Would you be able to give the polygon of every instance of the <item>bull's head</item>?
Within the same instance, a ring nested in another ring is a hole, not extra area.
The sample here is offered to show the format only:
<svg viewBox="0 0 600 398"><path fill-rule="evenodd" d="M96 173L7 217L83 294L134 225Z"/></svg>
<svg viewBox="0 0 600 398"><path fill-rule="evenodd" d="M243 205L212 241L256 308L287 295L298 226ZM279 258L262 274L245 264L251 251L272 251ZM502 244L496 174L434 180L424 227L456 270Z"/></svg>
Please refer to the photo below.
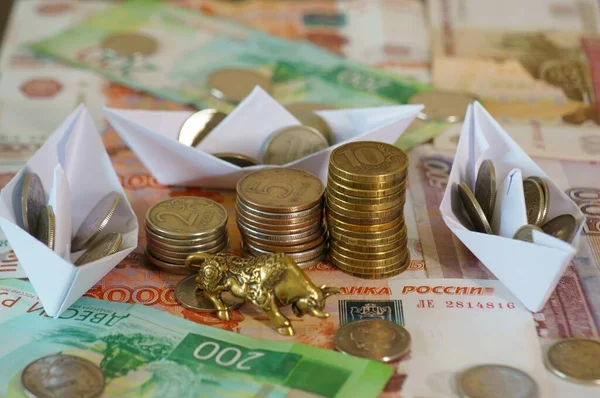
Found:
<svg viewBox="0 0 600 398"><path fill-rule="evenodd" d="M320 318L326 318L330 315L323 311L326 298L334 294L342 294L341 290L339 288L323 285L320 288L310 289L305 297L300 298L292 304L292 310L296 316L301 317L306 314Z"/></svg>

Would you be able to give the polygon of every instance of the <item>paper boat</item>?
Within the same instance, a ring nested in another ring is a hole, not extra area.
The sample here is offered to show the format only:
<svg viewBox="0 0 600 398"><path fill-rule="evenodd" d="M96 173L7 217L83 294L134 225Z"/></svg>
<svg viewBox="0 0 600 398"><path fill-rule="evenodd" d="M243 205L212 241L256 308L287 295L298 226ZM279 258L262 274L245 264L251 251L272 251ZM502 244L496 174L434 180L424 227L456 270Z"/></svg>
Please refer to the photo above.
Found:
<svg viewBox="0 0 600 398"><path fill-rule="evenodd" d="M121 137L162 185L200 186L218 188L235 188L237 181L246 173L266 167L282 167L262 165L242 168L212 156L211 153L222 152L240 153L256 159L261 159L262 145L272 133L281 128L300 123L290 113L258 86L195 148L181 144L177 139L182 124L194 112L128 110L104 108L105 116ZM422 108L421 104L360 109L323 111L315 112L327 121L333 132L335 145L282 166L302 169L313 173L326 182L330 151L345 142L369 140L394 143Z"/></svg>
<svg viewBox="0 0 600 398"><path fill-rule="evenodd" d="M468 107L452 169L440 208L445 223L452 231L497 278L530 310L535 312L542 309L575 254L585 217L576 204L559 188L549 178L536 164L512 139L478 102ZM570 244L549 235L536 231L532 232L534 243L511 239L516 230L527 222L522 184L522 179L530 176L544 177L549 183L550 203L546 220L567 213L574 216L578 227L576 236ZM460 210L460 203L456 195L455 185L465 181L473 191L476 172L484 159L489 159L495 164L497 187L496 203L493 216L492 229L496 235L480 233L469 230L460 220L465 217Z"/></svg>
<svg viewBox="0 0 600 398"><path fill-rule="evenodd" d="M138 230L137 219L126 197L90 115L84 106L80 106L66 119L31 158L26 165L5 187L0 194L0 225L48 315L57 317L122 260L137 246ZM72 260L77 258L70 253L71 237L98 201L109 192L119 193L120 201L112 220L103 233L121 232L124 238L120 250L113 255L79 266L72 265ZM39 176L45 189L47 202L53 207L56 222L54 251L50 249L22 228L20 197L23 176L29 172L34 172Z"/></svg>

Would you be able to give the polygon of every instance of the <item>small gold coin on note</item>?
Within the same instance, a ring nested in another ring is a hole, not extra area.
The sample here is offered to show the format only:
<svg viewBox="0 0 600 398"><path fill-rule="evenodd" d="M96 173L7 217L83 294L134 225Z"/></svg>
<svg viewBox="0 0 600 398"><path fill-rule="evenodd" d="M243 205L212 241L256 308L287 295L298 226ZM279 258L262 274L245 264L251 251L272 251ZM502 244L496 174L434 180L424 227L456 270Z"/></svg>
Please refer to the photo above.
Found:
<svg viewBox="0 0 600 398"><path fill-rule="evenodd" d="M224 153L213 153L212 155L218 158L243 168L253 166L260 164L259 162L251 157L242 154L234 153L228 153L222 152Z"/></svg>
<svg viewBox="0 0 600 398"><path fill-rule="evenodd" d="M46 202L44 189L41 180L37 174L33 173L27 173L23 178L21 194L21 198L22 220L24 229L31 234L35 236L37 229L37 225L40 215L40 213Z"/></svg>
<svg viewBox="0 0 600 398"><path fill-rule="evenodd" d="M456 381L456 387L461 398L505 398L509 397L530 398L539 398L538 386L534 379L524 372L518 369L504 365L492 364L474 366L458 374Z"/></svg>
<svg viewBox="0 0 600 398"><path fill-rule="evenodd" d="M513 237L513 239L520 240L533 243L533 230L536 230L542 232L544 231L539 227L534 225L527 224L519 228L515 233Z"/></svg>
<svg viewBox="0 0 600 398"><path fill-rule="evenodd" d="M48 246L50 249L54 250L55 234L56 223L55 220L55 215L53 209L50 205L45 205L40 212L37 228L36 238L41 242Z"/></svg>
<svg viewBox="0 0 600 398"><path fill-rule="evenodd" d="M526 209L527 219L528 223L534 225L541 225L546 207L546 200L542 186L537 182L531 179L525 179L523 182L523 186Z"/></svg>
<svg viewBox="0 0 600 398"><path fill-rule="evenodd" d="M114 51L119 56L127 57L137 55L148 56L154 54L158 48L157 40L148 35L139 33L132 32L130 33L119 33L110 35L104 38L101 44L101 48Z"/></svg>
<svg viewBox="0 0 600 398"><path fill-rule="evenodd" d="M324 119L315 113L315 111L326 110L331 110L336 109L331 106L317 103L294 103L286 106L286 109L302 124L316 129L326 138L329 144L333 144L334 140L333 133L330 127Z"/></svg>
<svg viewBox="0 0 600 398"><path fill-rule="evenodd" d="M449 122L453 123L463 121L468 105L478 99L466 93L443 91L428 91L415 94L408 101L409 104L424 104L424 109L419 113L418 118L422 120L429 120L443 122Z"/></svg>
<svg viewBox="0 0 600 398"><path fill-rule="evenodd" d="M255 86L259 86L268 93L272 93L272 85L270 79L259 73L248 69L227 68L213 71L207 78L207 85L212 96L223 101L235 104L239 103L251 93Z"/></svg>
<svg viewBox="0 0 600 398"><path fill-rule="evenodd" d="M551 345L546 352L545 361L547 368L554 374L569 381L583 384L600 385L600 340L587 339L581 338L575 338L558 341Z"/></svg>
<svg viewBox="0 0 600 398"><path fill-rule="evenodd" d="M74 265L79 266L106 257L115 253L119 250L123 241L123 236L119 233L113 231L96 242L80 256L74 264Z"/></svg>
<svg viewBox="0 0 600 398"><path fill-rule="evenodd" d="M89 247L94 240L106 227L112 218L116 211L120 200L119 194L115 192L111 192L103 197L90 212L78 229L72 241L72 252L76 252Z"/></svg>
<svg viewBox="0 0 600 398"><path fill-rule="evenodd" d="M324 136L314 128L302 125L296 125L283 128L275 132L267 141L264 146L263 159L263 164L282 165L304 157L328 147L329 145Z"/></svg>
<svg viewBox="0 0 600 398"><path fill-rule="evenodd" d="M542 226L542 230L546 233L566 242L569 243L574 239L576 233L577 227L577 221L572 215L568 214L564 214L556 217L552 219L547 222Z"/></svg>
<svg viewBox="0 0 600 398"><path fill-rule="evenodd" d="M192 114L183 124L179 132L178 141L185 145L195 147L227 116L225 113L212 109L205 109Z"/></svg>
<svg viewBox="0 0 600 398"><path fill-rule="evenodd" d="M493 234L489 223L481 207L467 184L463 182L458 185L458 190L462 203L471 222L477 231L482 233Z"/></svg>
<svg viewBox="0 0 600 398"><path fill-rule="evenodd" d="M480 165L476 181L474 194L477 201L480 205L486 216L489 223L491 221L494 210L496 195L496 185L495 168L491 160L484 160Z"/></svg>

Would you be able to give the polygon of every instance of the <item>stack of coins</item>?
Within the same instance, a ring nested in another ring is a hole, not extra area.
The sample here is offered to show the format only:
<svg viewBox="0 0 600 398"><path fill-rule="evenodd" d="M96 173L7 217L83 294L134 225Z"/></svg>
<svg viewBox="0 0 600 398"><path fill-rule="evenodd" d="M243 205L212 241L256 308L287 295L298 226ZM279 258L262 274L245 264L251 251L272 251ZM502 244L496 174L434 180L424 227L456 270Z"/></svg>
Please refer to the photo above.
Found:
<svg viewBox="0 0 600 398"><path fill-rule="evenodd" d="M405 271L411 261L407 245L407 234L403 214L408 161L408 156L401 150L386 143L362 141L349 143L336 148L332 153L330 159L327 192L327 223L330 236L330 258L333 264L345 272L358 277L372 279L387 278Z"/></svg>
<svg viewBox="0 0 600 398"><path fill-rule="evenodd" d="M323 218L323 203L324 187L320 179L310 173L301 170L277 168L258 171L247 175L238 182L236 208L238 226L242 236L244 248L251 255L280 252L285 253L301 267L307 267L321 261L327 248L327 233Z"/></svg>
<svg viewBox="0 0 600 398"><path fill-rule="evenodd" d="M225 250L228 244L228 238L226 226L228 217L225 208L212 200L198 197L176 197L159 202L150 208L146 214L145 221L145 227L147 238L146 255L152 264L166 271L181 274L191 273L184 265L188 255L198 252L204 252L213 254Z"/></svg>

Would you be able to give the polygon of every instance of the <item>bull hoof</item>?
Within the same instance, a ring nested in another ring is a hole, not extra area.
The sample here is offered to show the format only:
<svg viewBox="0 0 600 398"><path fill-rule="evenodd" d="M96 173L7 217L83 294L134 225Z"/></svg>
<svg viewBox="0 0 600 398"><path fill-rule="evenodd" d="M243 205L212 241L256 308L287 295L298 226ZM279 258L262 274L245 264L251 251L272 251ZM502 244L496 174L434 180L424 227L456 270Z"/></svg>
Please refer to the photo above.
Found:
<svg viewBox="0 0 600 398"><path fill-rule="evenodd" d="M287 326L285 327L281 327L276 329L276 330L280 335L287 336L292 336L295 334L294 330L291 326Z"/></svg>
<svg viewBox="0 0 600 398"><path fill-rule="evenodd" d="M228 321L230 320L230 316L229 311L225 310L221 311L217 311L217 315L221 320Z"/></svg>

